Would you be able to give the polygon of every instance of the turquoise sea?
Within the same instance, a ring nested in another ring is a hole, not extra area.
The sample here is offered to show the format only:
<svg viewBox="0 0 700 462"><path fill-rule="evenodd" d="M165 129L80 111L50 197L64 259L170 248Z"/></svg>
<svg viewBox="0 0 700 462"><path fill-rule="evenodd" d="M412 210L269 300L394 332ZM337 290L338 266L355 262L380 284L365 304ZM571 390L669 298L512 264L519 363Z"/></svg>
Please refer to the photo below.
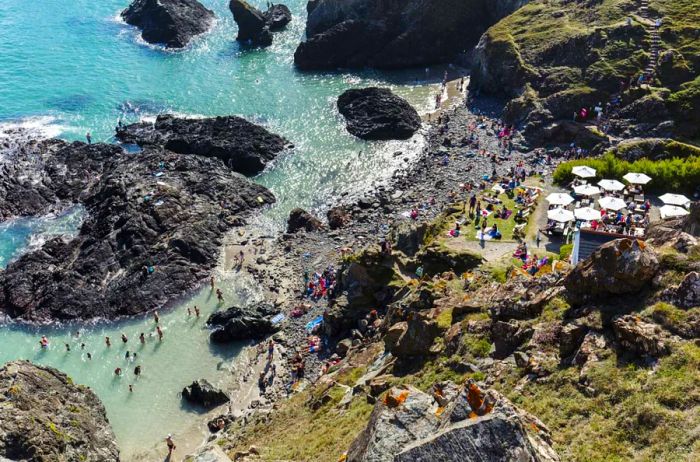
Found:
<svg viewBox="0 0 700 462"><path fill-rule="evenodd" d="M348 135L334 105L337 97L346 88L376 84L391 87L425 113L429 108L443 69L386 74L369 71L357 72L300 73L293 68L293 51L304 34L305 0L287 0L295 19L285 32L276 34L273 47L263 50L244 49L235 40L236 28L226 0L200 0L219 17L212 31L198 38L186 50L171 52L141 42L138 31L120 22L117 14L128 5L128 0L3 0L0 4L0 132L19 125L42 135L82 140L88 130L96 140L110 142L118 118L127 122L156 117L157 113L170 112L192 117L228 114L242 115L290 139L297 148L279 159L254 180L272 189L279 201L258 220L261 226L279 227L291 208L299 206L318 211L343 193L359 194L374 184L383 182L424 148L424 138L420 134L405 142L365 143ZM20 357L51 365L69 373L75 381L90 386L102 398L126 460L136 460L138 454L152 450L167 433L183 434L200 424L192 410L182 406L177 393L185 384L204 376L216 382L224 376L219 369L236 355L241 346L219 349L209 345L203 321L186 317L185 307L196 304L203 308L202 318L218 308L208 289L190 296L161 317L166 329L163 343L151 338L143 348L135 341L139 332L151 333L154 327L150 317L108 324L60 326L49 329L7 325L0 328L0 363ZM0 265L55 235L77 232L82 211L78 208L63 216L15 220L0 225ZM242 277L222 277L227 303L247 303L259 296L254 284ZM145 374L135 383L132 374L114 379L113 368L134 369L124 358L126 350L136 351ZM40 351L38 341L41 334L49 335L52 344L48 351ZM104 336L111 336L114 345L108 350L104 345ZM118 339L123 331L131 340L125 345ZM129 394L127 384L133 383L135 392ZM265 1L255 0L251 3L264 7Z"/></svg>

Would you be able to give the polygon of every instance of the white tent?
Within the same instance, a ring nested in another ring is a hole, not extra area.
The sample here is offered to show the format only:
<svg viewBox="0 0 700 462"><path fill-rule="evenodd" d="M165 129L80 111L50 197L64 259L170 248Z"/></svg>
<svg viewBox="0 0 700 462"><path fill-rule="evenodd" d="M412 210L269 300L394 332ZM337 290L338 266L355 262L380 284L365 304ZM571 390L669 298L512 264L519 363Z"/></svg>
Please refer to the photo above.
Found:
<svg viewBox="0 0 700 462"><path fill-rule="evenodd" d="M607 191L620 191L624 189L626 185L616 180L604 179L597 183L601 188Z"/></svg>
<svg viewBox="0 0 700 462"><path fill-rule="evenodd" d="M601 218L601 214L599 210L594 209L590 207L579 208L574 210L574 214L577 219L585 221L598 220Z"/></svg>
<svg viewBox="0 0 700 462"><path fill-rule="evenodd" d="M600 194L600 190L598 187L590 185L578 185L580 186L575 186L574 189L575 193L579 195L590 196L598 194Z"/></svg>
<svg viewBox="0 0 700 462"><path fill-rule="evenodd" d="M613 197L603 197L598 200L600 207L608 210L617 211L625 208L627 205L624 200L619 198Z"/></svg>
<svg viewBox="0 0 700 462"><path fill-rule="evenodd" d="M573 221L575 217L573 212L562 208L557 208L548 211L547 213L548 219L559 222L568 222Z"/></svg>
<svg viewBox="0 0 700 462"><path fill-rule="evenodd" d="M641 173L636 173L630 172L623 176L623 179L632 184L639 184L643 185L648 183L652 178L645 174Z"/></svg>
<svg viewBox="0 0 700 462"><path fill-rule="evenodd" d="M665 205L659 208L661 218L664 219L668 218L672 218L684 216L689 214L689 211L684 208L673 205Z"/></svg>
<svg viewBox="0 0 700 462"><path fill-rule="evenodd" d="M690 202L690 199L683 195L667 193L658 198L666 204L684 206Z"/></svg>
<svg viewBox="0 0 700 462"><path fill-rule="evenodd" d="M552 193L547 196L546 200L553 205L568 205L575 200L568 194L564 193Z"/></svg>
<svg viewBox="0 0 700 462"><path fill-rule="evenodd" d="M586 166L576 166L572 168L572 174L582 178L588 178L595 177L596 173L596 170L590 167Z"/></svg>

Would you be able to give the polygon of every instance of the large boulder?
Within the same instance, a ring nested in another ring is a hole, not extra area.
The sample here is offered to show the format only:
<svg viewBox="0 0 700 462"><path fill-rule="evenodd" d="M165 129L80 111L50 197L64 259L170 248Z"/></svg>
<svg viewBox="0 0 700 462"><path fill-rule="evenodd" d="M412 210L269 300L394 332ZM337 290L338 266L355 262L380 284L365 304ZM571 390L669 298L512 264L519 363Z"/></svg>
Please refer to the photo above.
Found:
<svg viewBox="0 0 700 462"><path fill-rule="evenodd" d="M211 408L219 406L230 401L229 396L223 391L215 387L208 381L204 379L199 379L188 386L183 388L182 393L182 397L189 402L195 404L199 405L205 408Z"/></svg>
<svg viewBox="0 0 700 462"><path fill-rule="evenodd" d="M307 41L300 44L295 54L295 64L302 69L333 69L339 67L356 67L399 68L420 66L451 61L457 55L473 47L487 27L524 4L529 0L472 0L466 3L458 0L409 0L402 2L378 2L374 0L315 0L308 5L308 17L306 31Z"/></svg>
<svg viewBox="0 0 700 462"><path fill-rule="evenodd" d="M117 130L116 137L123 142L143 146L156 145L180 154L195 154L207 157L217 157L232 169L245 175L254 175L263 170L267 163L273 160L279 153L293 146L288 141L258 125L236 116L224 116L211 118L189 119L181 118L170 115L159 115L154 124L146 123L133 124Z"/></svg>
<svg viewBox="0 0 700 462"><path fill-rule="evenodd" d="M327 215L328 224L330 229L334 230L342 228L348 225L352 220L352 215L345 207L341 206L337 206L328 210Z"/></svg>
<svg viewBox="0 0 700 462"><path fill-rule="evenodd" d="M687 274L679 286L675 291L675 301L678 306L684 308L689 308L700 307L700 273L694 271Z"/></svg>
<svg viewBox="0 0 700 462"><path fill-rule="evenodd" d="M351 89L344 92L338 99L337 105L340 113L345 117L347 124L347 130L352 134L363 139L370 140L409 139L421 127L421 119L417 112L407 101L393 94L391 90L384 88L370 87L362 89Z"/></svg>
<svg viewBox="0 0 700 462"><path fill-rule="evenodd" d="M276 312L272 306L262 304L251 307L244 308L232 307L226 310L217 312L213 314L208 318L207 323L212 329L210 337L213 342L220 343L253 339L258 339L277 332L278 328L270 320L271 316Z"/></svg>
<svg viewBox="0 0 700 462"><path fill-rule="evenodd" d="M120 14L125 22L142 30L142 38L149 43L162 44L169 48L181 48L186 46L194 36L201 34L209 30L215 18L215 14L196 0L136 0Z"/></svg>
<svg viewBox="0 0 700 462"><path fill-rule="evenodd" d="M630 294L638 292L648 285L659 269L659 263L655 252L642 241L624 238L612 241L603 245L586 260L578 264L566 277L564 283L568 294L575 303L584 300L612 296Z"/></svg>
<svg viewBox="0 0 700 462"><path fill-rule="evenodd" d="M295 208L290 213L287 223L287 233L295 233L301 230L309 232L317 231L323 227L322 222L317 218L301 208Z"/></svg>
<svg viewBox="0 0 700 462"><path fill-rule="evenodd" d="M198 286L218 263L223 237L255 209L275 201L270 192L229 169L218 159L192 155L182 155L156 147L145 148L138 156L127 155L116 145L55 142L50 149L27 150L41 157L42 163L30 155L4 163L0 172L0 183L9 187L0 190L0 202L15 202L18 195L33 190L37 193L19 201L22 206L11 210L39 215L77 204L82 204L85 214L77 235L54 238L14 260L0 274L0 311L10 316L33 321L105 318L138 314L158 308Z"/></svg>
<svg viewBox="0 0 700 462"><path fill-rule="evenodd" d="M645 322L633 315L624 315L613 320L613 330L616 339L623 349L639 356L649 356L656 357L668 354L670 350L662 335L662 330L658 325Z"/></svg>
<svg viewBox="0 0 700 462"><path fill-rule="evenodd" d="M280 4L273 4L268 10L263 13L263 15L269 27L270 31L278 31L283 29L292 21L292 14L290 10L286 5Z"/></svg>
<svg viewBox="0 0 700 462"><path fill-rule="evenodd" d="M88 388L74 384L68 376L50 367L34 365L26 361L18 361L5 364L0 370L0 435L0 460L36 462L51 461L119 461L119 451L103 405L95 394Z"/></svg>
<svg viewBox="0 0 700 462"><path fill-rule="evenodd" d="M238 34L236 40L248 43L254 46L260 46L264 47L272 44L273 38L266 18L263 13L244 0L230 0L229 7L238 26Z"/></svg>
<svg viewBox="0 0 700 462"><path fill-rule="evenodd" d="M395 357L404 358L422 356L428 355L436 337L440 334L440 329L436 321L427 319L416 313L411 313L407 321L398 323L390 329L385 340L386 347Z"/></svg>
<svg viewBox="0 0 700 462"><path fill-rule="evenodd" d="M485 394L475 385L469 385L461 390L453 391L454 385L440 384L441 392L432 396L413 388L393 388L386 393L385 397L377 402L366 427L350 446L347 458L348 462L426 462L430 461L479 462L523 461L556 462L559 458L550 446L548 429L537 419L517 409L504 397L493 391L489 391Z"/></svg>

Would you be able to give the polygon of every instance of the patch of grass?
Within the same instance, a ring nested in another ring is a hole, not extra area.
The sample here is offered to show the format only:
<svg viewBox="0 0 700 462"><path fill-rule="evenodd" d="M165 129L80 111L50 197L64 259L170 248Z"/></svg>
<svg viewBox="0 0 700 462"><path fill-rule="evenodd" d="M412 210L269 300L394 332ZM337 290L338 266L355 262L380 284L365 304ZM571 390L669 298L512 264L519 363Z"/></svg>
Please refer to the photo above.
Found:
<svg viewBox="0 0 700 462"><path fill-rule="evenodd" d="M454 371L450 366L450 359L443 356L427 362L421 367L420 371L401 377L397 380L396 385L412 385L423 391L429 391L436 382L452 381L457 384L461 384L466 381L467 376Z"/></svg>
<svg viewBox="0 0 700 462"><path fill-rule="evenodd" d="M566 300L560 297L556 297L551 300L543 307L543 311L538 319L540 321L546 322L550 322L563 319L566 311L570 309L570 306Z"/></svg>
<svg viewBox="0 0 700 462"><path fill-rule="evenodd" d="M452 316L453 308L444 308L440 313L435 319L440 329L445 330L450 328L452 324Z"/></svg>
<svg viewBox="0 0 700 462"><path fill-rule="evenodd" d="M478 358L484 358L488 356L491 350L491 345L490 341L486 338L481 336L467 334L463 336L462 341L464 347L467 353L473 357Z"/></svg>
<svg viewBox="0 0 700 462"><path fill-rule="evenodd" d="M513 387L519 378L516 372L498 378L497 387L505 393L517 404L542 419L552 431L554 445L562 460L577 462L642 460L671 461L699 460L700 452L697 437L690 429L700 426L700 347L688 341L677 347L670 356L661 359L655 372L648 369L618 362L614 356L587 366L587 377L594 394L584 394L578 389L579 369L574 367L556 370L546 380L519 388Z"/></svg>

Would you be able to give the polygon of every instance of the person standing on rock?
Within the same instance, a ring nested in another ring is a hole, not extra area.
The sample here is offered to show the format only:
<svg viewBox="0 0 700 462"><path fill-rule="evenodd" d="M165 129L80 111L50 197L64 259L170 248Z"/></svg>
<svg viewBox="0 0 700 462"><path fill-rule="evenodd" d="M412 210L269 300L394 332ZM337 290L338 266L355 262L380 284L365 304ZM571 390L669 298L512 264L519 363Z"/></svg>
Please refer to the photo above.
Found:
<svg viewBox="0 0 700 462"><path fill-rule="evenodd" d="M88 144L91 144L92 138L91 133L88 131L86 134L86 139Z"/></svg>

